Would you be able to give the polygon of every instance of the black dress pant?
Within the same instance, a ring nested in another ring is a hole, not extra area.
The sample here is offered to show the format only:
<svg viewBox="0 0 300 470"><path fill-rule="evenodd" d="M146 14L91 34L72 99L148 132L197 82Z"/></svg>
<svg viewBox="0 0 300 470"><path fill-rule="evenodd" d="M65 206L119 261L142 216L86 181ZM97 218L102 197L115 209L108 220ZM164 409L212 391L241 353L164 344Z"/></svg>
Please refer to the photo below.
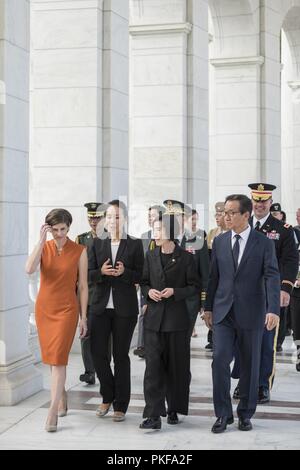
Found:
<svg viewBox="0 0 300 470"><path fill-rule="evenodd" d="M103 403L113 403L114 410L126 413L130 401L131 385L129 352L133 334L137 321L137 317L121 317L116 314L115 310L111 309L107 309L102 315L92 315L91 322L91 348L94 365L100 384L100 392L103 398ZM112 334L113 350L114 374L112 371L108 355L108 346Z"/></svg>
<svg viewBox="0 0 300 470"><path fill-rule="evenodd" d="M231 386L231 374L230 365L233 359L236 344L239 349L240 355L240 394L241 398L237 411L239 417L250 419L254 414L256 410L259 384L261 349L262 345L263 330L245 330L240 328L235 319L235 315L233 309L225 318L222 322L213 326L213 362L212 366L213 378L213 394L215 413L217 417L229 417L233 415L232 405L230 392Z"/></svg>
<svg viewBox="0 0 300 470"><path fill-rule="evenodd" d="M293 333L293 337L294 341L300 341L300 288L298 288L296 293L292 292L290 306L291 316L291 320Z"/></svg>
<svg viewBox="0 0 300 470"><path fill-rule="evenodd" d="M143 413L144 418L166 416L166 400L168 407L168 412L176 412L184 415L188 415L190 376L190 335L188 330L184 331L168 332L156 332L145 328L145 347L146 369L144 379L144 393L146 405Z"/></svg>

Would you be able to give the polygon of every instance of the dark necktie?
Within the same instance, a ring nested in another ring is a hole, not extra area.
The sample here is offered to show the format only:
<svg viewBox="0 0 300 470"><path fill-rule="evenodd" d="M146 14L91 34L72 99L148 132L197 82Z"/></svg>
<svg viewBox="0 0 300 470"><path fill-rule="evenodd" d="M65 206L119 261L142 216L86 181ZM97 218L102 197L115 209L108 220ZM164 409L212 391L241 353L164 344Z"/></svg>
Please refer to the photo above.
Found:
<svg viewBox="0 0 300 470"><path fill-rule="evenodd" d="M236 271L238 267L238 262L240 251L240 245L239 241L241 238L241 236L237 234L234 238L235 238L235 242L232 251L235 267Z"/></svg>
<svg viewBox="0 0 300 470"><path fill-rule="evenodd" d="M260 221L257 221L255 226L255 230L258 231L260 231L260 227L261 225Z"/></svg>

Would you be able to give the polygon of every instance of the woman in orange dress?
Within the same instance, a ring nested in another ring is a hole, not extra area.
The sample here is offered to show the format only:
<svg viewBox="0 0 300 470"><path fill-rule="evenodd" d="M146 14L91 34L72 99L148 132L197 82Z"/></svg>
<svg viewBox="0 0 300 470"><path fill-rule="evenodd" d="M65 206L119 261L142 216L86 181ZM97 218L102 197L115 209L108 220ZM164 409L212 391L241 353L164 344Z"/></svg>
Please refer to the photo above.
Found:
<svg viewBox="0 0 300 470"><path fill-rule="evenodd" d="M63 209L55 209L46 216L45 225L41 226L40 241L26 262L26 272L31 275L40 267L41 277L40 288L37 299L35 315L43 362L51 366L52 379L51 388L51 404L45 430L54 433L57 429L57 418L67 415L67 400L65 388L66 374L66 368L70 351L72 346L78 323L80 311L80 337L84 337L87 332L87 314L88 292L87 276L88 268L87 254L84 246L76 244L67 237L72 221L71 213ZM52 234L53 240L47 241L47 232ZM77 294L77 286L79 293L79 304Z"/></svg>

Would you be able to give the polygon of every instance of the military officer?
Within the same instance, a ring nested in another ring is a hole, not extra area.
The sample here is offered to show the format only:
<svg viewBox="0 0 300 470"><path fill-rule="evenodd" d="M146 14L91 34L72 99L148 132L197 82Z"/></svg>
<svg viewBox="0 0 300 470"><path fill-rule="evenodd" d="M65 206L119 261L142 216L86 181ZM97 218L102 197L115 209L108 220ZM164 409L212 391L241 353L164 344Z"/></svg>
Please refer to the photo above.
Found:
<svg viewBox="0 0 300 470"><path fill-rule="evenodd" d="M208 235L207 236L207 242L209 251L211 255L211 253L213 241L215 237L227 231L225 223L223 214L225 206L224 202L217 202L215 205L215 218L217 226L209 231Z"/></svg>
<svg viewBox="0 0 300 470"><path fill-rule="evenodd" d="M298 270L298 255L294 238L293 228L288 224L284 224L275 218L269 213L273 202L272 197L272 191L276 189L276 186L262 183L249 184L249 187L252 191L253 215L250 221L251 226L262 233L270 239L274 241L281 279L281 283L280 304L282 309L286 309L290 302L290 295L296 279ZM278 329L277 327L277 331L268 331L265 328L263 339L261 357L260 377L258 403L262 404L270 401L270 393L275 375L276 355L276 348ZM239 378L239 361L237 356L232 374L232 378ZM239 397L239 390L238 387L234 394L235 399Z"/></svg>
<svg viewBox="0 0 300 470"><path fill-rule="evenodd" d="M192 336L198 314L204 306L205 301L209 275L209 255L206 238L206 234L204 230L198 229L197 224L199 218L199 214L195 209L189 210L188 205L185 214L185 224L186 228L184 236L182 240L181 247L187 251L194 255L194 260L196 264L197 272L200 279L200 295L196 294L195 296L187 298L186 301L191 320L190 335Z"/></svg>
<svg viewBox="0 0 300 470"><path fill-rule="evenodd" d="M97 233L99 233L104 230L104 218L106 207L103 203L92 202L91 203L87 203L83 206L87 209L88 224L89 223L91 230L82 234L78 235L76 239L76 243L87 246L89 250L93 243L93 239L97 237ZM83 363L85 368L85 373L80 376L80 381L88 384L89 385L95 385L95 371L93 362L91 354L90 343L90 337L88 336L81 340L81 347ZM93 286L89 285L89 306L93 290Z"/></svg>

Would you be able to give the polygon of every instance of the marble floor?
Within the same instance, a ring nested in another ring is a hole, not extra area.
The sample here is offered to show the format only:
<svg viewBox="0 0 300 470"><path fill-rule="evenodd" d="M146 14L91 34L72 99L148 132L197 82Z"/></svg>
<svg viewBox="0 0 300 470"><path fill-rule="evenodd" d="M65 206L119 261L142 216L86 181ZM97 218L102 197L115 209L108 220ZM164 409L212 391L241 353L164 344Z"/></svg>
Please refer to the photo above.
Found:
<svg viewBox="0 0 300 470"><path fill-rule="evenodd" d="M191 387L190 414L186 417L181 417L179 426L170 426L164 421L162 431L149 433L139 430L138 426L140 422L144 403L142 389L144 361L132 355L132 399L126 420L122 423L114 423L109 415L99 420L95 415L95 409L99 402L98 386L85 386L79 383L78 377L82 370L81 357L75 354L70 357L67 382L69 406L70 410L67 417L59 420L59 431L55 434L49 434L44 431L44 427L49 399L49 369L42 365L38 365L44 376L44 391L36 395L14 407L0 407L0 449L50 449L140 450L145 449L161 451L168 450L223 449L300 449L300 374L296 372L295 366L292 362L293 349L291 339L287 338L283 354L278 355L277 366L277 374L272 395L272 402L268 405L259 407L253 423L254 427L253 432L243 433L238 431L236 423L228 428L227 432L221 435L213 435L210 430L215 419L212 405L211 356L204 349L206 342L205 330L200 323L197 327L198 337L192 339L192 372L193 378ZM233 380L232 389L236 385Z"/></svg>

